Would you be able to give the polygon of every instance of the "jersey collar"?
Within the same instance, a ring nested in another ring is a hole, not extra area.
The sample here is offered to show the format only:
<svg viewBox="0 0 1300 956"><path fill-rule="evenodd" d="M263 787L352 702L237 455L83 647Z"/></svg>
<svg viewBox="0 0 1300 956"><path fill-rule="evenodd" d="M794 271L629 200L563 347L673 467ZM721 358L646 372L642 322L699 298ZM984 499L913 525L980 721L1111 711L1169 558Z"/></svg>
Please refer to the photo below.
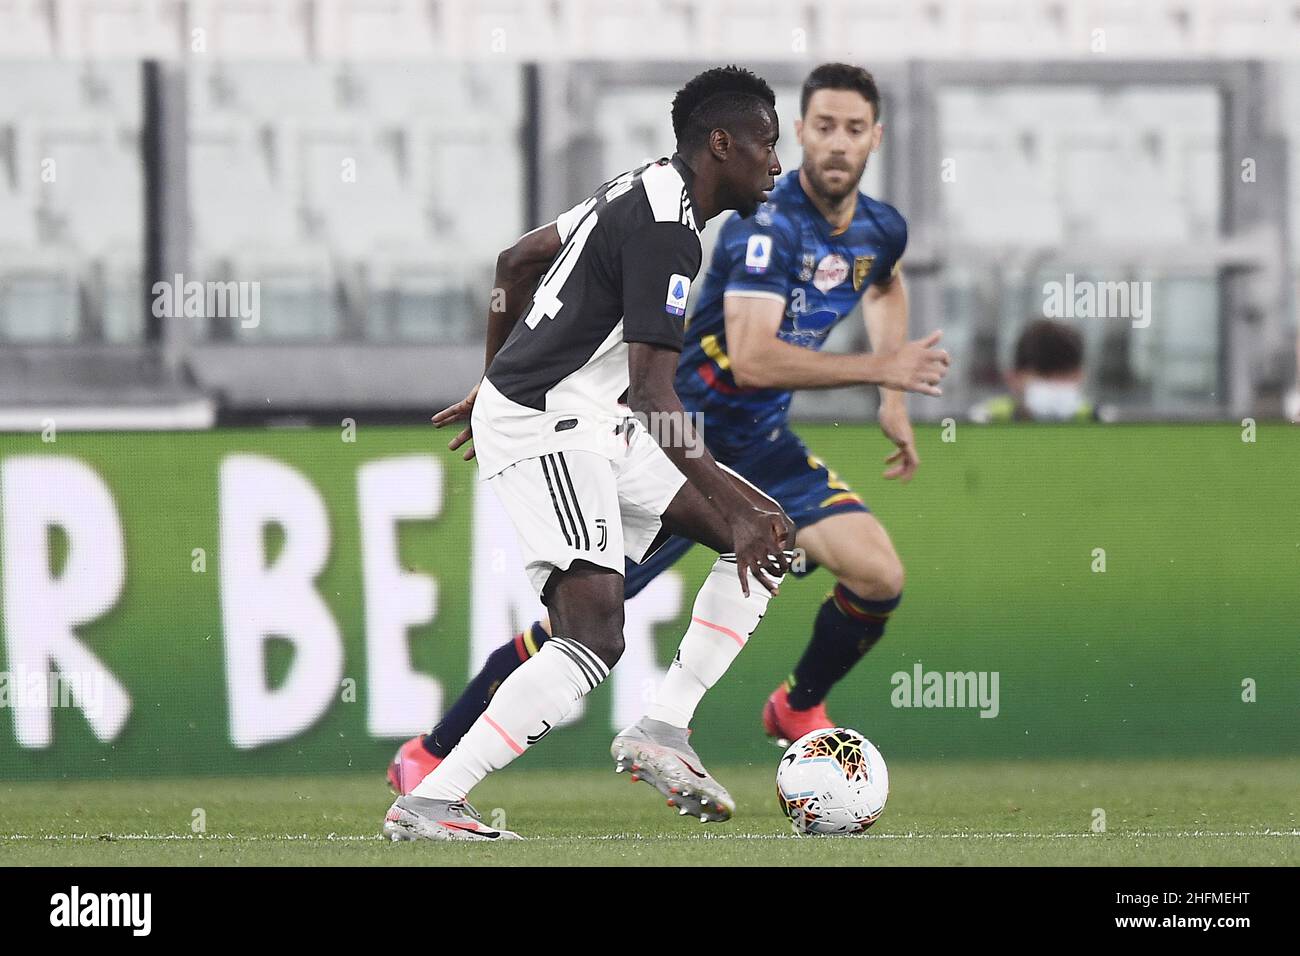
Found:
<svg viewBox="0 0 1300 956"><path fill-rule="evenodd" d="M839 230L835 229L811 200L803 186L799 174L799 169L797 168L788 173L786 177L792 181L792 188L807 207L812 217L816 222L819 230L832 239L839 238L848 232L857 216L861 203L862 194L860 190L856 190L854 214L847 225Z"/></svg>
<svg viewBox="0 0 1300 956"><path fill-rule="evenodd" d="M690 203L691 218L695 225L695 232L699 235L703 230L696 211L696 202L693 187L695 176L694 172L689 168L679 154L674 153L671 159L671 164L682 179L686 190L687 197Z"/></svg>

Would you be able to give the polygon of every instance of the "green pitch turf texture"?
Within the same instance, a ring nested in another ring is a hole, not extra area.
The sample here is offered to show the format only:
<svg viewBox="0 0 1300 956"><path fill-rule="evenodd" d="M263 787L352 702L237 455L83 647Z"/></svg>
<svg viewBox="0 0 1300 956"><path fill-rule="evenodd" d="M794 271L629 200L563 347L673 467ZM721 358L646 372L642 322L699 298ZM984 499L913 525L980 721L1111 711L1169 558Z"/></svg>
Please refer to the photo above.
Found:
<svg viewBox="0 0 1300 956"><path fill-rule="evenodd" d="M501 807L507 824L530 839L518 844L388 844L377 835L390 798L379 775L223 778L157 781L0 784L0 865L74 866L105 865L872 865L1300 865L1298 759L896 763L888 809L870 833L860 837L795 837L773 799L773 775L778 751L773 747L771 765L716 767L738 800L738 816L724 825L677 817L651 788L608 771L513 769L488 780L474 795L478 808L488 820ZM202 811L207 833L192 833L196 810ZM1105 832L1093 832L1097 809L1105 812Z"/></svg>

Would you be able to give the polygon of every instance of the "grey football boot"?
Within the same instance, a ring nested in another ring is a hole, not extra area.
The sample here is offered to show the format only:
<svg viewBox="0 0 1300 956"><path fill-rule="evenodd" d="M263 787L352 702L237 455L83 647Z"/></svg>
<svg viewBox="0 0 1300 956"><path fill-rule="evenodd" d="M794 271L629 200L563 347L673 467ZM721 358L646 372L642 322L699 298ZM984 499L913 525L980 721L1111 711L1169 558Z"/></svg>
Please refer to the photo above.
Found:
<svg viewBox="0 0 1300 956"><path fill-rule="evenodd" d="M476 811L465 801L436 800L405 795L397 798L386 814L383 830L383 835L394 842L420 840L490 841L495 840L519 840L523 838L509 830L500 830L484 824Z"/></svg>
<svg viewBox="0 0 1300 956"><path fill-rule="evenodd" d="M616 761L615 772L630 771L632 781L642 780L653 786L666 797L669 806L677 808L679 814L698 817L703 822L721 822L730 819L735 809L734 801L728 792L704 767L702 762L688 742L686 730L644 716L638 722L619 733L611 743L611 754Z"/></svg>

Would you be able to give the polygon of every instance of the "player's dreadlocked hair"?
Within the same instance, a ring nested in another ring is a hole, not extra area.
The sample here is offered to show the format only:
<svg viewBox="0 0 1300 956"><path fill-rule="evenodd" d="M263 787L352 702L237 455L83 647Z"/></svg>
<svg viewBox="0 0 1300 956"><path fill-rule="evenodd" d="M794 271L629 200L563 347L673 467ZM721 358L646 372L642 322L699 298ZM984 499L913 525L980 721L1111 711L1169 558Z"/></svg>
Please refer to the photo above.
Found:
<svg viewBox="0 0 1300 956"><path fill-rule="evenodd" d="M712 130L730 126L747 114L775 113L775 95L767 82L747 69L731 65L708 70L694 77L676 94L672 106L672 122L679 152L694 149L704 144Z"/></svg>

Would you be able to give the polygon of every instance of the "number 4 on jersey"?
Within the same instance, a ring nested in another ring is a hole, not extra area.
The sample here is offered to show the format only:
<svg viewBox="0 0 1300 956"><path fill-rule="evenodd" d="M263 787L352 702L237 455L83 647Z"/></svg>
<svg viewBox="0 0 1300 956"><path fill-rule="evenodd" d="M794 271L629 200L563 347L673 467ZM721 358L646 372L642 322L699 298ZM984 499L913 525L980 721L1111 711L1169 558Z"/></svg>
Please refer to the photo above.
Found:
<svg viewBox="0 0 1300 956"><path fill-rule="evenodd" d="M591 211L582 220L534 294L532 305L524 321L529 330L536 328L542 318L554 319L563 305L557 295L567 281L580 256L583 248L598 220L598 216Z"/></svg>
<svg viewBox="0 0 1300 956"><path fill-rule="evenodd" d="M524 321L529 330L536 328L542 318L554 319L564 304L557 296L567 281L588 239L598 220L598 215L592 212L596 204L596 197L591 197L578 211L580 222L573 234L567 238L564 248L534 294L533 303ZM633 170L626 173L611 182L603 197L607 203L626 193L633 187L637 171Z"/></svg>

